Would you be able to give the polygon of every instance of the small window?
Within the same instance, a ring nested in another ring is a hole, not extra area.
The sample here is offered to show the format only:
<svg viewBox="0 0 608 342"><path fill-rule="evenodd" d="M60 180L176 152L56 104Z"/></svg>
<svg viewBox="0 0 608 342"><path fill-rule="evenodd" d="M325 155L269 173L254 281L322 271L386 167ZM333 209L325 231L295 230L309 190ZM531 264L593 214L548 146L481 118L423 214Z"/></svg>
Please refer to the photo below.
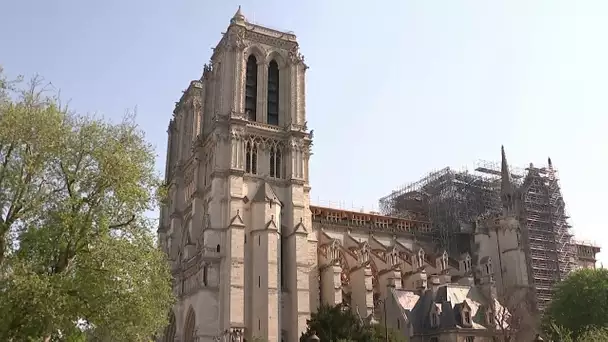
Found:
<svg viewBox="0 0 608 342"><path fill-rule="evenodd" d="M475 337L473 336L469 336L465 337L465 342L475 342Z"/></svg>
<svg viewBox="0 0 608 342"><path fill-rule="evenodd" d="M204 286L207 286L208 284L208 266L204 266L203 271L203 282Z"/></svg>
<svg viewBox="0 0 608 342"><path fill-rule="evenodd" d="M464 319L464 323L468 325L472 324L471 323L471 314L468 310L463 312Z"/></svg>
<svg viewBox="0 0 608 342"><path fill-rule="evenodd" d="M257 146L251 142L247 142L246 144L245 159L245 172L253 174L257 174Z"/></svg>
<svg viewBox="0 0 608 342"><path fill-rule="evenodd" d="M439 324L439 318L437 314L436 313L432 313L431 316L431 326L433 327L437 327Z"/></svg>
<svg viewBox="0 0 608 342"><path fill-rule="evenodd" d="M270 149L269 163L270 161L269 169L270 167L270 176L276 178L280 178L282 177L281 166L282 165L281 161L282 155L280 147L274 146Z"/></svg>
<svg viewBox="0 0 608 342"><path fill-rule="evenodd" d="M220 246L218 243L216 247L216 252L219 253L220 251Z"/></svg>
<svg viewBox="0 0 608 342"><path fill-rule="evenodd" d="M258 276L258 287L261 287L261 276Z"/></svg>

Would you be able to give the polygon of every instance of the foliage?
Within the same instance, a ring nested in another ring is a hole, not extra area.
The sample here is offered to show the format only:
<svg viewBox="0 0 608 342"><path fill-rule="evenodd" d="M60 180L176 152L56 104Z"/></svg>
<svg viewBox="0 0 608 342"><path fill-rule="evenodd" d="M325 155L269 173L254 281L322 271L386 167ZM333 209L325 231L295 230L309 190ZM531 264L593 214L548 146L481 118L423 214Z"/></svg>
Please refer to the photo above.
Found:
<svg viewBox="0 0 608 342"><path fill-rule="evenodd" d="M371 332L364 327L358 316L347 307L342 305L331 306L325 305L321 305L316 313L312 313L311 317L307 322L307 331L303 333L300 339L301 342L307 341L307 338L315 334L319 337L321 341L336 341L340 339L355 340L359 341L362 337L366 337L368 341L371 337Z"/></svg>
<svg viewBox="0 0 608 342"><path fill-rule="evenodd" d="M555 341L566 342L603 342L608 341L608 327L597 328L595 327L591 327L585 330L575 339L572 333L566 329L557 325L554 323L550 323L548 333Z"/></svg>
<svg viewBox="0 0 608 342"><path fill-rule="evenodd" d="M307 331L303 333L300 339L301 342L306 342L309 337L315 334L323 341L349 342L353 341L374 342L386 341L384 324L375 324L371 325L363 324L362 320L348 307L341 305L332 306L322 305L317 312L312 314L310 319L307 322ZM400 336L398 332L388 328L389 341L394 342L402 342L406 341L405 337Z"/></svg>
<svg viewBox="0 0 608 342"><path fill-rule="evenodd" d="M45 97L49 90L41 85L41 78L34 78L28 87L20 88L18 83L6 81L0 72L0 173L0 312L4 313L0 325L0 341L55 340L82 341L86 330L86 340L99 339L118 341L145 341L166 324L167 312L172 304L171 277L165 256L154 244L152 230L154 222L144 215L155 208L159 179L154 170L154 152L130 115L117 124L103 119L75 114L62 107L57 97Z"/></svg>
<svg viewBox="0 0 608 342"><path fill-rule="evenodd" d="M595 331L602 328L608 327L608 270L604 269L582 269L574 272L558 285L552 300L549 306L546 310L543 319L545 329L551 336L555 336L553 326L557 326L570 332L575 341L587 331Z"/></svg>
<svg viewBox="0 0 608 342"><path fill-rule="evenodd" d="M388 342L406 342L407 340L405 336L398 331L393 329L389 327L385 330L384 323L380 322L382 323L372 325L372 342L386 342L386 335L388 331Z"/></svg>
<svg viewBox="0 0 608 342"><path fill-rule="evenodd" d="M550 324L549 322L545 328L545 331L547 335L552 337L553 340L563 342L571 342L573 341L571 332L564 328L555 324L556 323L552 322Z"/></svg>
<svg viewBox="0 0 608 342"><path fill-rule="evenodd" d="M608 327L604 327L602 328L592 328L588 329L580 335L577 341L580 342L604 342L608 341Z"/></svg>

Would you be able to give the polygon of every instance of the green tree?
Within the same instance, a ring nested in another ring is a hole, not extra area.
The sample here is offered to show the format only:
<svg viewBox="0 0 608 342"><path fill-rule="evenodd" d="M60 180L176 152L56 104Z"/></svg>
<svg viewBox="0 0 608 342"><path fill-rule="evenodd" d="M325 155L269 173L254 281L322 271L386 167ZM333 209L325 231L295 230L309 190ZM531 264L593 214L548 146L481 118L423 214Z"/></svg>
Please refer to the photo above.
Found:
<svg viewBox="0 0 608 342"><path fill-rule="evenodd" d="M603 342L608 341L608 327L598 328L592 327L588 328L580 334L577 338L573 338L573 334L565 328L558 326L553 322L548 328L548 335L552 337L554 341L567 342Z"/></svg>
<svg viewBox="0 0 608 342"><path fill-rule="evenodd" d="M385 330L385 325L381 322L380 324L376 324L372 325L372 342L386 342L386 335L388 331L388 342L406 342L407 340L405 336L398 331L390 328L390 327Z"/></svg>
<svg viewBox="0 0 608 342"><path fill-rule="evenodd" d="M370 330L365 327L357 315L352 312L349 308L342 305L331 306L325 305L321 305L316 313L312 313L311 317L307 322L307 331L303 333L300 339L301 342L307 341L307 338L315 334L319 337L321 341L336 341L340 339L363 341L369 341L372 335ZM361 338L367 338L362 340Z"/></svg>
<svg viewBox="0 0 608 342"><path fill-rule="evenodd" d="M608 330L607 326L602 328L592 328L588 329L584 332L581 335L578 339L578 342L604 342L608 341Z"/></svg>
<svg viewBox="0 0 608 342"><path fill-rule="evenodd" d="M321 341L336 342L349 342L353 341L362 342L377 342L386 341L386 331L383 324L364 324L360 318L349 308L342 305L330 306L326 305L322 305L317 312L312 314L310 319L307 322L307 331L301 335L300 341L305 342L313 333L317 335ZM389 342L403 342L407 340L402 336L398 332L388 328Z"/></svg>
<svg viewBox="0 0 608 342"><path fill-rule="evenodd" d="M557 326L571 333L575 341L587 331L595 331L603 328L608 327L608 270L604 269L583 269L574 272L558 285L555 292L552 300L543 317L543 323L546 331L555 338L555 330L551 328Z"/></svg>
<svg viewBox="0 0 608 342"><path fill-rule="evenodd" d="M86 333L87 340L145 341L166 324L168 311L174 300L171 290L171 277L166 257L155 245L153 233L154 222L145 214L156 208L156 197L160 182L154 168L155 153L130 115L118 124L99 118L75 114L62 107L56 97L47 97L48 91L36 77L27 88L6 80L0 72L0 136L0 313L0 340L5 341L80 341Z"/></svg>

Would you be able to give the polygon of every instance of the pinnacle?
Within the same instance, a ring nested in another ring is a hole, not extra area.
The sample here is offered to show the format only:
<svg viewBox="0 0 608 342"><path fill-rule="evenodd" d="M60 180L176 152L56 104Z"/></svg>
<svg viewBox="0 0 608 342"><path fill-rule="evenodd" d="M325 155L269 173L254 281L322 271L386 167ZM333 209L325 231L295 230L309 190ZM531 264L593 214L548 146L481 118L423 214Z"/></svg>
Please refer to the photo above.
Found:
<svg viewBox="0 0 608 342"><path fill-rule="evenodd" d="M504 147L504 145L501 145L501 170L503 181L505 183L510 183L510 173L508 164ZM504 184L506 185L508 185L509 184ZM505 189L507 188L502 188Z"/></svg>
<svg viewBox="0 0 608 342"><path fill-rule="evenodd" d="M246 19L241 10L241 6L239 5L237 10L231 20L231 24L236 24L245 23L246 21Z"/></svg>

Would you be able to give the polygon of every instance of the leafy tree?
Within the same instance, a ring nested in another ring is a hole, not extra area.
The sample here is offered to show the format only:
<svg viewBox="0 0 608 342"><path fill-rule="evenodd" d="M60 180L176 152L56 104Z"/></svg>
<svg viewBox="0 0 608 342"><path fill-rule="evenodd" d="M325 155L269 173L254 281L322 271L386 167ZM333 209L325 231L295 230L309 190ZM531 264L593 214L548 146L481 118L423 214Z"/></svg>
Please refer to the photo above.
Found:
<svg viewBox="0 0 608 342"><path fill-rule="evenodd" d="M364 324L360 318L348 307L341 305L332 306L322 305L317 312L312 314L311 317L307 322L308 326L306 332L301 335L300 342L306 342L309 337L315 334L319 337L321 341L350 342L374 342L386 341L386 332L383 324ZM390 342L403 342L407 340L397 332L389 328L388 331Z"/></svg>
<svg viewBox="0 0 608 342"><path fill-rule="evenodd" d="M398 331L390 328L390 326L386 331L384 324L381 322L380 324L376 324L372 325L372 342L385 342L386 338L387 330L388 332L388 342L406 342L407 340L405 336Z"/></svg>
<svg viewBox="0 0 608 342"><path fill-rule="evenodd" d="M543 320L545 329L550 334L555 337L555 331L552 327L557 326L570 332L575 341L587 331L598 331L603 328L608 327L608 270L604 269L583 269L574 272L558 285L555 292L552 300L544 315Z"/></svg>
<svg viewBox="0 0 608 342"><path fill-rule="evenodd" d="M565 328L558 326L554 323L550 323L548 334L552 336L555 341L566 342L603 342L608 341L608 327L599 328L591 327L582 332L576 339L573 338L573 334Z"/></svg>
<svg viewBox="0 0 608 342"><path fill-rule="evenodd" d="M316 313L313 313L307 323L307 331L303 333L300 339L301 342L307 341L307 338L315 334L319 337L321 341L336 341L340 339L353 340L359 341L364 336L367 340L371 339L371 332L365 328L358 316L347 307L342 305L331 306L325 305L321 305Z"/></svg>
<svg viewBox="0 0 608 342"><path fill-rule="evenodd" d="M167 312L172 304L171 277L165 255L155 246L152 230L155 223L144 215L155 208L159 179L154 170L154 152L130 115L118 123L73 113L61 105L56 97L45 97L48 91L36 77L28 87L18 88L20 84L8 81L0 75L0 203L0 341L43 341L81 341L86 333L86 340L145 341L166 324Z"/></svg>
<svg viewBox="0 0 608 342"><path fill-rule="evenodd" d="M603 342L608 341L608 330L607 326L602 328L591 328L582 333L580 337L578 338L578 342Z"/></svg>

